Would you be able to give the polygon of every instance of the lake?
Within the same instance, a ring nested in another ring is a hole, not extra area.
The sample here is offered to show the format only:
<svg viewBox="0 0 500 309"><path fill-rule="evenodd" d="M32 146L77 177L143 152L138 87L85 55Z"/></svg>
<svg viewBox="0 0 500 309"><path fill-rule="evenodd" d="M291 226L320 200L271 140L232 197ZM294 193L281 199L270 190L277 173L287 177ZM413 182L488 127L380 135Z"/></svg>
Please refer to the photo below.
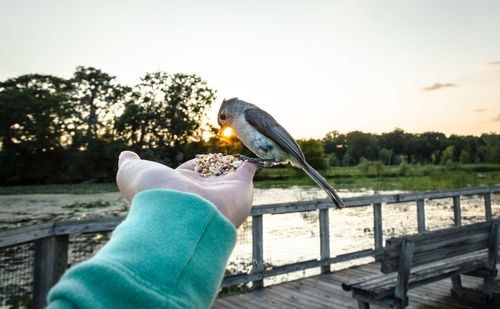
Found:
<svg viewBox="0 0 500 309"><path fill-rule="evenodd" d="M104 217L123 216L127 214L129 205L119 192L93 194L41 194L19 195L0 195L0 229L31 225L38 223L63 220L79 220ZM291 263L320 258L320 248L318 211L263 216L264 238L264 255L265 267L273 267ZM330 209L330 249L333 256L374 247L373 216L372 206L340 209ZM12 295L29 295L31 287L32 244L28 244L0 250L0 300L4 301ZM382 224L384 239L417 232L417 222L416 205L412 203L382 204ZM307 186L293 186L286 188L254 189L254 205L321 199L326 198L326 194L319 188ZM252 262L252 221L250 217L237 231L237 244L228 262L227 274L235 274L250 271ZM104 245L109 237L109 233L71 235L68 256L70 266L88 258ZM426 200L426 226L429 231L454 226L452 199ZM480 196L462 197L462 220L464 225L485 220L484 201ZM319 273L317 268L265 279L265 284L273 284ZM342 198L378 194L396 194L404 191L383 191L375 192L371 190L345 191L338 190L339 194ZM491 195L493 217L500 220L500 194ZM332 269L340 269L356 264L370 262L373 258L364 258L356 260L332 265Z"/></svg>
<svg viewBox="0 0 500 309"><path fill-rule="evenodd" d="M30 225L38 223L65 220L80 220L94 218L124 216L128 213L129 203L118 191L110 193L86 194L38 194L16 195L0 195L0 229ZM254 205L323 199L327 197L323 190L310 186L293 186L286 188L254 189ZM349 197L374 194L373 190L360 190L355 192L347 191L338 191L342 197ZM403 191L383 191L384 194L399 193Z"/></svg>

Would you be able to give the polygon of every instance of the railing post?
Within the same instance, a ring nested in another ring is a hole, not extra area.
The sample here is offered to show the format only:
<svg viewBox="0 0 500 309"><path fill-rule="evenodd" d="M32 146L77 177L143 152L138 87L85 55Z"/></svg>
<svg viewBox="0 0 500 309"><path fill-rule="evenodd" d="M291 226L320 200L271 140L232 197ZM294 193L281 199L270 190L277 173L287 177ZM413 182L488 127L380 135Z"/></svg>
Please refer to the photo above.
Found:
<svg viewBox="0 0 500 309"><path fill-rule="evenodd" d="M455 226L460 226L462 225L461 208L460 195L456 195L458 196L453 196L453 200L454 216L454 222Z"/></svg>
<svg viewBox="0 0 500 309"><path fill-rule="evenodd" d="M487 221L490 220L492 220L492 216L491 201L491 193L487 193L484 195L485 209L485 216Z"/></svg>
<svg viewBox="0 0 500 309"><path fill-rule="evenodd" d="M262 273L264 269L263 260L263 220L262 215L252 216L252 254L253 258L252 269L252 273ZM259 289L263 288L263 280L254 280L253 283L253 289Z"/></svg>
<svg viewBox="0 0 500 309"><path fill-rule="evenodd" d="M330 248L329 225L329 209L320 209L319 214L320 238L320 253L322 261L330 258ZM321 265L321 274L330 273L330 264L326 265Z"/></svg>
<svg viewBox="0 0 500 309"><path fill-rule="evenodd" d="M65 271L67 266L68 248L68 235L60 235L58 236L52 236L36 240L34 246L35 250L34 259L34 272L33 295L33 308L45 308L47 295L50 289L59 279Z"/></svg>
<svg viewBox="0 0 500 309"><path fill-rule="evenodd" d="M426 230L425 219L425 206L424 201L422 198L421 200L417 200L417 213L418 229L418 233L424 232Z"/></svg>
<svg viewBox="0 0 500 309"><path fill-rule="evenodd" d="M381 207L381 203L375 203L373 204L374 224L374 235L375 249L379 249L382 248L383 235L382 232L382 218Z"/></svg>

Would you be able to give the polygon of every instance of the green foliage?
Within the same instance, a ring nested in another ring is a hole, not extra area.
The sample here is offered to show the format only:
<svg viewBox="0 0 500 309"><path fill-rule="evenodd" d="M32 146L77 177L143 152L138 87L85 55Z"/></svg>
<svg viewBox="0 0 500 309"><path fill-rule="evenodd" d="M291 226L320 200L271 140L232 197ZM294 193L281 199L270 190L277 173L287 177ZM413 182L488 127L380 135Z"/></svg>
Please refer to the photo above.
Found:
<svg viewBox="0 0 500 309"><path fill-rule="evenodd" d="M369 162L365 157L361 158L359 164L358 163L357 167L363 175L367 175L369 170L370 164L370 160Z"/></svg>
<svg viewBox="0 0 500 309"><path fill-rule="evenodd" d="M403 160L399 165L398 175L399 174L401 176L407 176L409 173L409 166L406 160Z"/></svg>
<svg viewBox="0 0 500 309"><path fill-rule="evenodd" d="M373 161L373 166L375 173L376 176L380 176L384 174L385 167L383 163L380 161L375 161L374 163Z"/></svg>
<svg viewBox="0 0 500 309"><path fill-rule="evenodd" d="M122 138L139 154L144 154L150 159L162 161L171 164L178 164L185 160L184 155L179 148L189 142L197 142L201 141L203 133L206 129L206 112L215 99L215 91L209 88L201 78L195 75L177 74L168 74L164 72L148 73L141 78L141 82L134 87L131 97L125 104L123 114L116 120L116 128Z"/></svg>
<svg viewBox="0 0 500 309"><path fill-rule="evenodd" d="M305 140L297 140L299 146L302 150L305 158L308 163L314 168L319 170L323 170L327 168L328 162L325 154L323 148L323 144L319 140L311 139Z"/></svg>
<svg viewBox="0 0 500 309"><path fill-rule="evenodd" d="M345 134L342 134L335 130L335 131L328 132L322 140L323 145L325 154L329 154L334 153L337 157L339 159L343 157L347 148L347 142Z"/></svg>
<svg viewBox="0 0 500 309"><path fill-rule="evenodd" d="M463 149L462 149L460 153L459 160L459 162L462 164L469 163L473 162L471 160L471 156L467 150Z"/></svg>
<svg viewBox="0 0 500 309"><path fill-rule="evenodd" d="M349 132L346 136L347 146L348 144L346 155L349 159L344 162L350 165L354 165L359 163L361 158L363 157L369 160L376 160L378 156L379 150L379 141L375 135L358 131Z"/></svg>
<svg viewBox="0 0 500 309"><path fill-rule="evenodd" d="M93 183L71 184L34 185L24 186L0 186L0 195L21 194L89 194L93 194L109 192L114 192L118 191L118 188L116 182L111 183Z"/></svg>
<svg viewBox="0 0 500 309"><path fill-rule="evenodd" d="M136 151L144 158L151 159L173 166L192 158L195 154L208 152L239 153L249 156L255 156L235 137L226 138L220 135L217 129L207 124L207 112L215 99L215 91L208 87L206 82L196 75L188 74L157 72L145 74L137 85L130 87L119 84L114 76L92 67L77 67L72 78L68 80L53 76L36 74L20 76L0 82L0 185L19 185L53 183L108 182L115 179L117 157L122 150L129 149ZM441 169L438 164L445 164L447 171L462 171L464 163L500 163L500 135L491 133L480 136L446 136L441 132L408 133L396 127L392 132L376 134L353 131L345 134L334 131L328 132L322 140L312 139L298 141L308 162L315 168L337 177L328 167L344 166L341 172L374 178L384 175L405 176L413 174L425 177L436 172L429 163ZM303 177L303 173L292 169L286 173L281 165L281 172L272 172L282 179ZM209 140L202 139L206 132L213 134ZM264 173L256 178L267 179Z"/></svg>
<svg viewBox="0 0 500 309"><path fill-rule="evenodd" d="M500 164L469 164L452 167L448 165L419 164L411 165L406 163L406 175L399 175L400 166L385 166L383 171L379 176L369 175L363 175L357 167L336 167L328 169L322 173L334 187L354 190L363 189L386 190L409 190L416 191L445 189L472 186L491 185L500 185ZM0 186L0 194L55 194L59 193L82 194L88 194L119 191L115 183L93 183L91 184L56 185L16 186ZM263 168L261 172L256 174L254 178L254 184L256 188L287 187L294 185L303 185L316 186L313 181L303 173L295 173L296 169L289 166L278 166L270 168Z"/></svg>
<svg viewBox="0 0 500 309"><path fill-rule="evenodd" d="M202 152L208 148L201 139L206 127L206 111L213 102L215 91L211 89L196 75L157 73L147 74L134 89L118 84L115 77L93 67L77 67L73 77L69 80L47 75L24 75L0 83L0 176L0 184L21 184L112 181L116 172L116 161L121 150L133 148L143 156L173 165L185 160L185 153L191 157L196 152Z"/></svg>
<svg viewBox="0 0 500 309"><path fill-rule="evenodd" d="M382 163L386 165L390 165L392 162L393 150L390 150L386 148L382 148L379 152L379 158Z"/></svg>
<svg viewBox="0 0 500 309"><path fill-rule="evenodd" d="M381 176L384 174L385 168L384 164L380 161L370 161L364 158L360 158L360 162L357 166L358 169L362 175L367 176Z"/></svg>
<svg viewBox="0 0 500 309"><path fill-rule="evenodd" d="M328 163L328 165L332 167L333 166L340 166L341 164L341 163L338 158L338 157L335 153L331 153L327 155Z"/></svg>
<svg viewBox="0 0 500 309"><path fill-rule="evenodd" d="M322 141L326 154L334 153L339 161L345 166L357 165L362 157L372 161L380 160L386 165L394 164L399 165L404 160L412 164L425 163L439 164L445 162L477 163L486 162L496 163L500 161L500 134L484 134L480 137L472 136L462 136L452 135L448 138L441 132L427 132L416 134L407 133L397 127L394 131L378 135L356 131L342 134L337 131L332 131L326 134Z"/></svg>
<svg viewBox="0 0 500 309"><path fill-rule="evenodd" d="M109 134L109 130L112 126L117 113L123 104L122 100L126 96L130 89L117 83L116 78L98 69L91 67L78 66L73 77L70 81L72 85L71 101L77 114L76 128L79 136L82 136L85 144L105 133Z"/></svg>
<svg viewBox="0 0 500 309"><path fill-rule="evenodd" d="M448 146L443 152L441 156L441 164L449 164L455 161L454 156L454 146Z"/></svg>
<svg viewBox="0 0 500 309"><path fill-rule="evenodd" d="M480 137L484 143L485 147L483 149L484 162L495 163L500 163L500 135L494 134L484 134Z"/></svg>
<svg viewBox="0 0 500 309"><path fill-rule="evenodd" d="M54 76L44 75L24 75L17 78L10 79L0 84L0 139L1 143L0 162L0 183L6 183L19 184L25 182L35 183L43 181L49 174L56 178L61 178L57 165L64 159L64 151L67 141L67 133L70 128L70 121L74 114L68 101L67 91L70 86L63 80Z"/></svg>

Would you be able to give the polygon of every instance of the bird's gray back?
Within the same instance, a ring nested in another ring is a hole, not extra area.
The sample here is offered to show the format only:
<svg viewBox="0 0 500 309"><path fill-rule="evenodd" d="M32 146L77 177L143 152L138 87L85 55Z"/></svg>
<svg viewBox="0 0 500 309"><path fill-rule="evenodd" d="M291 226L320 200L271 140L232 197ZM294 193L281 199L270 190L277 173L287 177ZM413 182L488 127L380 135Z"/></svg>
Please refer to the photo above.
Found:
<svg viewBox="0 0 500 309"><path fill-rule="evenodd" d="M244 114L247 121L249 123L265 136L269 137L273 141L287 152L291 154L298 162L305 162L304 156L299 146L290 134L269 114L265 111L255 106L253 106L245 110Z"/></svg>

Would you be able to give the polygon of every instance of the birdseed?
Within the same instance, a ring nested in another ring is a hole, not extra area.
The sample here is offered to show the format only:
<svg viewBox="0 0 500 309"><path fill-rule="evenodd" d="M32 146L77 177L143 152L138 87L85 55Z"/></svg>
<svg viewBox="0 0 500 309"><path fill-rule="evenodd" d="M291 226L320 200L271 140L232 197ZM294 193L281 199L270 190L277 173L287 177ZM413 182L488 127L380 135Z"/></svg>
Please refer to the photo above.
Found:
<svg viewBox="0 0 500 309"><path fill-rule="evenodd" d="M195 171L199 173L203 177L208 177L213 175L218 176L227 174L234 171L243 164L243 161L236 157L231 155L225 155L221 153L215 154L197 154L193 163Z"/></svg>

